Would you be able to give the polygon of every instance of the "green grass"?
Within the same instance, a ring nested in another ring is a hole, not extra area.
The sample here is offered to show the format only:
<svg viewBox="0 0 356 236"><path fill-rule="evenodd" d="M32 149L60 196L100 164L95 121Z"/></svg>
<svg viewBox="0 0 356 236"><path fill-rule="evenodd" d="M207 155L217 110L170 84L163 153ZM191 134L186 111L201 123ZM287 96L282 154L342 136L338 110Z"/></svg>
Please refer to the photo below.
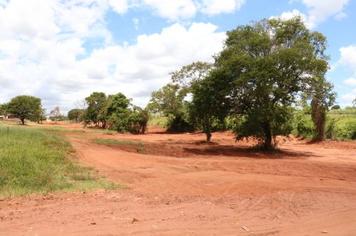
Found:
<svg viewBox="0 0 356 236"><path fill-rule="evenodd" d="M93 171L76 163L73 158L73 150L70 144L57 132L52 132L44 129L8 126L0 125L0 197L8 197L22 195L26 195L32 193L45 193L57 191L73 191L78 190L82 191L97 188L103 188L108 189L120 187L94 175Z"/></svg>
<svg viewBox="0 0 356 236"><path fill-rule="evenodd" d="M139 153L145 153L145 146L143 142L127 140L108 139L102 139L98 138L93 141L97 144L111 146L128 146L134 148Z"/></svg>
<svg viewBox="0 0 356 236"><path fill-rule="evenodd" d="M325 134L326 138L336 140L356 140L356 108L345 108L347 109L332 110L327 113L326 125L325 130ZM294 120L294 129L293 133L307 138L312 138L314 134L314 127L311 118L310 114L304 114L300 113L296 113L296 116Z"/></svg>
<svg viewBox="0 0 356 236"><path fill-rule="evenodd" d="M163 128L167 128L168 122L168 118L163 116L154 116L150 117L150 118L148 122L148 126L157 126Z"/></svg>

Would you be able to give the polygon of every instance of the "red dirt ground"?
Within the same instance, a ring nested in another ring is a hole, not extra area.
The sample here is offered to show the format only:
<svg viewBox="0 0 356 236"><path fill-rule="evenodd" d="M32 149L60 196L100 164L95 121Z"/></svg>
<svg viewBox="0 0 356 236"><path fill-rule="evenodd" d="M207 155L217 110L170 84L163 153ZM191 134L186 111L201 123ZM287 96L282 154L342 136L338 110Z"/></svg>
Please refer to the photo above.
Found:
<svg viewBox="0 0 356 236"><path fill-rule="evenodd" d="M204 134L164 134L155 129L151 129L149 134L141 135L116 134L112 135L101 133L87 128L84 132L70 132L66 134L77 152L79 161L98 170L99 174L107 177L111 180L126 185L128 189L109 191L102 190L86 193L67 193L24 197L4 200L0 201L0 235L351 235L356 235L356 142L326 142L319 144L310 144L294 139L280 139L280 152L273 154L262 154L246 149L252 142L234 142L232 134L224 133L215 133L213 137L214 144L204 144ZM139 153L126 147L112 147L93 143L94 138L103 138L123 140L135 140L143 143L144 149ZM82 129L74 125L65 125L69 129Z"/></svg>

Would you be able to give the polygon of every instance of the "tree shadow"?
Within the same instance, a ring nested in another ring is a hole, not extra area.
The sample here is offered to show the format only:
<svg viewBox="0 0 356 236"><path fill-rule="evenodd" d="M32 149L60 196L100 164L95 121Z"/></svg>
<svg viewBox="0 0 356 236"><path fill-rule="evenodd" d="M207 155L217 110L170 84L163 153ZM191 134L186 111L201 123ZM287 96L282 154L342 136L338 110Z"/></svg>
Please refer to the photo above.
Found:
<svg viewBox="0 0 356 236"><path fill-rule="evenodd" d="M311 157L315 157L314 153L306 151L294 151L286 150L278 148L273 150L263 150L258 147L254 146L253 147L249 146L220 145L216 144L212 144L208 146L203 148L187 147L183 148L186 153L195 155L206 156L224 156L242 158L246 158L269 159L307 159Z"/></svg>

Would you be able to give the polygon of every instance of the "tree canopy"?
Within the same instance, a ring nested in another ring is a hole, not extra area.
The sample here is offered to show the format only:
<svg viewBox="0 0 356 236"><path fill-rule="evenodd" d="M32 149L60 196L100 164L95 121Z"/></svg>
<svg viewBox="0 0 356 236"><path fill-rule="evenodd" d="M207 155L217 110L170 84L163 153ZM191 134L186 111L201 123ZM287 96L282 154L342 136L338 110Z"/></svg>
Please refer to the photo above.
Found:
<svg viewBox="0 0 356 236"><path fill-rule="evenodd" d="M264 20L251 25L240 26L229 32L224 49L216 59L216 67L220 72L221 82L232 89L225 95L231 98L231 112L240 115L243 121L236 131L238 139L249 136L254 136L263 141L265 149L271 148L273 144L273 136L280 134L285 134L287 130L281 129L289 120L288 108L292 105L303 91L314 84L310 81L316 77L323 77L328 67L327 56L325 55L326 39L322 34L308 30L299 17L284 21L278 19Z"/></svg>
<svg viewBox="0 0 356 236"><path fill-rule="evenodd" d="M69 120L77 122L81 122L83 120L85 111L84 109L80 109L76 108L71 110L68 112L68 118Z"/></svg>
<svg viewBox="0 0 356 236"><path fill-rule="evenodd" d="M146 111L138 107L131 104L131 99L127 98L124 94L120 93L108 96L104 93L100 92L94 92L89 96L85 99L87 103L87 107L84 111L84 120L86 125L93 124L98 127L111 129L120 132L129 132L138 134L145 133L148 120L148 115ZM68 116L77 117L77 113L82 111L77 109L73 109Z"/></svg>
<svg viewBox="0 0 356 236"><path fill-rule="evenodd" d="M7 111L16 117L20 119L21 122L24 126L25 122L25 118L26 119L33 121L39 121L41 120L43 111L41 103L41 99L36 97L23 95L22 96L18 96L12 99L9 103L7 107Z"/></svg>

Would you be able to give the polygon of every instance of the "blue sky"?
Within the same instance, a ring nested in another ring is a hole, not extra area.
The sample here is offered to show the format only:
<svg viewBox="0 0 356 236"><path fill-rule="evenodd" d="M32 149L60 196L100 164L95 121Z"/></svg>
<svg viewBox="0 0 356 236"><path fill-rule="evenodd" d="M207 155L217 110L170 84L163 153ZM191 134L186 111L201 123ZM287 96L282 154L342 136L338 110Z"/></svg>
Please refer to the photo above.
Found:
<svg viewBox="0 0 356 236"><path fill-rule="evenodd" d="M41 97L47 110L59 105L63 111L83 105L82 100L93 91L102 91L111 94L121 92L132 98L135 104L145 106L152 92L170 81L169 73L196 60L211 61L213 55L221 50L226 32L242 24L247 24L264 18L279 17L285 20L299 14L310 29L322 32L328 39L328 53L330 57L330 69L327 75L328 79L334 83L338 97L337 101L341 106L349 105L356 96L356 32L354 24L356 20L356 0L273 0L269 1L253 0L25 0L0 0L0 103L8 101L11 97L21 94L28 94Z"/></svg>

